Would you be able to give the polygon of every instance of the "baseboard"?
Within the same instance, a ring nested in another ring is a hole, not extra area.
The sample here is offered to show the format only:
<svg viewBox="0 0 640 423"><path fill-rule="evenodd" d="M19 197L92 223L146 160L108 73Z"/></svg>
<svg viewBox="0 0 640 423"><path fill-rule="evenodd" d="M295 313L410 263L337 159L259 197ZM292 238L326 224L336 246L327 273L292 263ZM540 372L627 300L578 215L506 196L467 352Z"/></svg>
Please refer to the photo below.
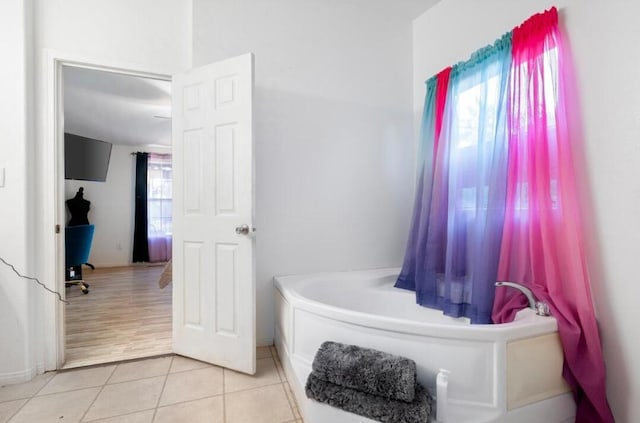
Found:
<svg viewBox="0 0 640 423"><path fill-rule="evenodd" d="M144 262L134 263L126 262L122 263L118 262L91 262L97 270L99 267L100 269L111 268L134 267L156 267L165 266L167 262L160 262L154 263ZM88 268L85 267L83 270Z"/></svg>
<svg viewBox="0 0 640 423"><path fill-rule="evenodd" d="M0 374L0 386L9 385L27 382L34 378L37 374L42 372L38 372L38 366L21 371Z"/></svg>
<svg viewBox="0 0 640 423"><path fill-rule="evenodd" d="M130 263L107 262L103 263L104 262L93 262L90 264L93 264L95 268L109 268L128 267L133 265Z"/></svg>
<svg viewBox="0 0 640 423"><path fill-rule="evenodd" d="M256 342L257 347L270 346L274 345L274 341L273 338L264 338L260 339L257 339Z"/></svg>

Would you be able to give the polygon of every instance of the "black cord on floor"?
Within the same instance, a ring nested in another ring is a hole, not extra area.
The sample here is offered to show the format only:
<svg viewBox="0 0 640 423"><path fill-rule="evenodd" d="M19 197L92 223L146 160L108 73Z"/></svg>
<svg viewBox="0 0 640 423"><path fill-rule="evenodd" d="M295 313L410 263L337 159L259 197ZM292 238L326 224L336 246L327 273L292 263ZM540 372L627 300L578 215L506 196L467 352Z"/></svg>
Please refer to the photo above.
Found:
<svg viewBox="0 0 640 423"><path fill-rule="evenodd" d="M46 285L39 281L39 279L34 277L25 276L18 272L16 268L11 264L7 262L4 258L0 257L0 261L13 270L13 272L21 278L33 281L38 284L47 291L57 296L60 301L66 304L70 303L63 299L60 293L56 291L49 289Z"/></svg>

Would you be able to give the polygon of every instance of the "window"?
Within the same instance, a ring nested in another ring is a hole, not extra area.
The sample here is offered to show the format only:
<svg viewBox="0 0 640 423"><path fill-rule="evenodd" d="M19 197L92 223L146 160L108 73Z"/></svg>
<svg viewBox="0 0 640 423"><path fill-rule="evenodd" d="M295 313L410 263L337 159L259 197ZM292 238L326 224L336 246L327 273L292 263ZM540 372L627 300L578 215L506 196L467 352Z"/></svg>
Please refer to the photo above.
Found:
<svg viewBox="0 0 640 423"><path fill-rule="evenodd" d="M171 236L172 232L172 174L171 155L149 154L147 175L148 181L148 234L149 238Z"/></svg>
<svg viewBox="0 0 640 423"><path fill-rule="evenodd" d="M479 209L487 209L489 188L485 183L491 183L484 173L487 168L486 157L491 157L496 142L507 142L507 133L498 132L508 123L499 120L504 120L504 109L507 105L505 94L506 87L501 87L500 77L496 74L497 70L488 66L488 75L482 75L471 72L465 77L460 79L458 89L454 88L451 133L451 146L450 159L457 170L453 183L457 188L457 199L458 209L473 212ZM540 146L540 152L550 157L549 179L548 194L551 200L549 204L552 209L558 209L558 198L557 187L558 171L556 121L557 69L558 53L556 47L546 51L542 61L544 69L535 76L541 80L536 83L522 84L534 77L526 67L522 65L512 68L508 83L517 94L518 104L537 104L537 114L547 118L533 121L528 113L519 113L520 119L519 125L512 125L508 130L519 134L522 139L543 132L547 143ZM530 207L529 200L530 180L517 180L515 210L525 210ZM529 166L528 162L522 162L520 166ZM523 91L520 87L527 87Z"/></svg>

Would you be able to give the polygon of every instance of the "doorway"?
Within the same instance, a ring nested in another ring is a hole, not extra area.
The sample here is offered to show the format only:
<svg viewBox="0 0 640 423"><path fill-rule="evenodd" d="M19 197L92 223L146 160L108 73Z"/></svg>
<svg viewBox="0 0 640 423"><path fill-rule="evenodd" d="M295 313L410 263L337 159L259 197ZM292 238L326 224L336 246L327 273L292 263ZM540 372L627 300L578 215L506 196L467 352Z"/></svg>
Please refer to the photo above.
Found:
<svg viewBox="0 0 640 423"><path fill-rule="evenodd" d="M43 276L51 290L65 292L65 237L60 235L66 216L64 201L64 165L63 72L65 66L69 66L167 81L172 81L173 250L172 265L172 348L174 353L250 374L256 373L256 339L255 328L256 302L253 213L254 195L253 154L254 150L253 127L254 56L250 53L195 68L169 77L151 72L131 71L128 65L90 65L83 56L64 55L49 49L45 60L47 80L43 114L46 120L43 152L43 202L53 206L43 209L42 229ZM46 298L42 313L45 317L45 370L61 369L65 361L65 304L51 296Z"/></svg>
<svg viewBox="0 0 640 423"><path fill-rule="evenodd" d="M80 243L75 241L74 234L84 223L94 229L89 245L91 254L87 263L69 263L69 254L65 255L65 280L81 286L67 285L64 319L64 369L153 356L171 353L172 329L171 284L159 284L166 263L171 257L172 224L171 109L171 83L167 80L104 70L65 65L62 69L62 81L64 149L64 202L59 207L66 208L64 251L76 252ZM77 207L78 202L86 207Z"/></svg>

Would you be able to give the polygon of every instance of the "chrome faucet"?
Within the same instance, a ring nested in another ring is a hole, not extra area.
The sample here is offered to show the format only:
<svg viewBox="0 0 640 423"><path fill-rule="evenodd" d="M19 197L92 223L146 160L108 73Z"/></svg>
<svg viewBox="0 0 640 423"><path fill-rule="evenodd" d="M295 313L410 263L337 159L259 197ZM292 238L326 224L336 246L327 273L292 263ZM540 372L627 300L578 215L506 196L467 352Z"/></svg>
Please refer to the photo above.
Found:
<svg viewBox="0 0 640 423"><path fill-rule="evenodd" d="M504 286L514 288L518 290L524 294L527 298L529 304L529 308L535 310L537 315L544 316L550 316L550 311L549 307L546 303L536 300L534 296L532 291L527 287L517 283L511 282L496 282L494 286L499 287Z"/></svg>

